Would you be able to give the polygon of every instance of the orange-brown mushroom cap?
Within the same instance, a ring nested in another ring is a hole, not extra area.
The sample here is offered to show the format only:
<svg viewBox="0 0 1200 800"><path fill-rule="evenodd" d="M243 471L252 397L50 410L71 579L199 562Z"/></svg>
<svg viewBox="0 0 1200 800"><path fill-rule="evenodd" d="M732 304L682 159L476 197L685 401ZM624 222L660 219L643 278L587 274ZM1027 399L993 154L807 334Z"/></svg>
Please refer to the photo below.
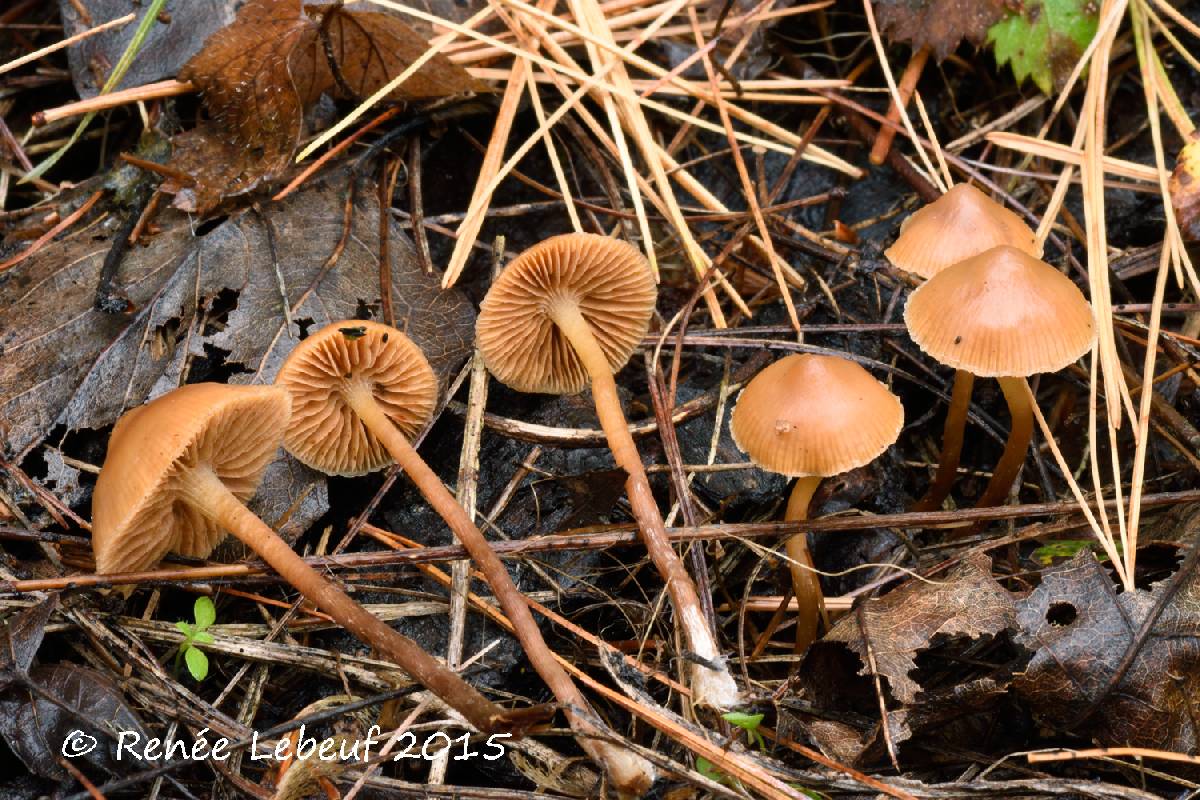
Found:
<svg viewBox="0 0 1200 800"><path fill-rule="evenodd" d="M1034 233L1017 214L999 204L970 184L957 184L938 199L915 212L902 223L898 239L884 254L896 267L928 279L951 265L997 246L1006 245L1015 247L1031 255L1036 255Z"/></svg>
<svg viewBox="0 0 1200 800"><path fill-rule="evenodd" d="M436 406L438 387L434 372L419 347L400 331L384 324L360 320L346 320L328 325L299 343L291 352L276 377L276 384L285 387L292 396L292 418L285 437L285 448L300 461L327 474L347 476L362 475L391 464L393 460L378 439L368 431L346 399L347 392L366 386L389 419L411 440L431 418Z"/></svg>
<svg viewBox="0 0 1200 800"><path fill-rule="evenodd" d="M206 558L225 535L183 492L181 476L193 469L211 469L238 499L246 501L255 493L262 474L279 449L288 420L290 403L287 393L273 386L232 386L210 383L183 386L123 415L115 426L93 495L93 546L98 573L126 572L152 568L168 553Z"/></svg>
<svg viewBox="0 0 1200 800"><path fill-rule="evenodd" d="M737 445L760 467L792 477L831 476L862 466L880 455L896 440L903 424L903 408L897 397L857 363L838 357L813 354L793 354L771 364L756 375L743 390L732 413L731 431Z"/></svg>
<svg viewBox="0 0 1200 800"><path fill-rule="evenodd" d="M477 322L477 343L489 370L497 379L520 392L566 394L581 392L588 384L588 374L574 350L549 315L550 308L559 301L577 304L614 372L623 366L647 330L656 299L655 282L648 263L639 250L623 241L593 234L575 233L552 237L524 251L503 270L484 299Z"/></svg>
<svg viewBox="0 0 1200 800"><path fill-rule="evenodd" d="M983 377L1023 377L1062 369L1086 354L1095 342L1095 332L1091 307L1077 286L1052 266L1013 247L997 247L946 269L916 289L909 298L903 315L912 340L925 352L945 365Z"/></svg>

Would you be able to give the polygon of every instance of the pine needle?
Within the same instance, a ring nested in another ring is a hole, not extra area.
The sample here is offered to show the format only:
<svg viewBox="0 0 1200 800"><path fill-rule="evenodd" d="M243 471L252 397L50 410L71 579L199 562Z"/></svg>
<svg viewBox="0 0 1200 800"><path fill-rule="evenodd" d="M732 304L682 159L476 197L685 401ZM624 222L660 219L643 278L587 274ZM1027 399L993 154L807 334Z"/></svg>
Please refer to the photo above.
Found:
<svg viewBox="0 0 1200 800"><path fill-rule="evenodd" d="M151 0L133 36L101 89L99 94L106 94L112 91L122 80L142 47L166 0ZM18 183L25 183L41 177L58 162L79 138L95 116L95 112L91 112L82 119L67 142L23 177Z"/></svg>

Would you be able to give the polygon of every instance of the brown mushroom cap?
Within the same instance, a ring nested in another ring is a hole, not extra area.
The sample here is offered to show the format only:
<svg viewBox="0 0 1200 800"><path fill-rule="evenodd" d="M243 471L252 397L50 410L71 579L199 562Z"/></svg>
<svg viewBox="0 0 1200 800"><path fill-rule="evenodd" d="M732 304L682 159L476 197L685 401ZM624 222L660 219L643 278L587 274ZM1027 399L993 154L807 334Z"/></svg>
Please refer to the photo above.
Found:
<svg viewBox="0 0 1200 800"><path fill-rule="evenodd" d="M811 354L794 354L774 362L756 375L743 390L732 414L731 431L737 445L760 467L792 477L831 476L862 466L880 455L897 439L903 423L903 409L898 398L857 363L839 357Z"/></svg>
<svg viewBox="0 0 1200 800"><path fill-rule="evenodd" d="M945 365L983 377L1021 377L1063 369L1089 351L1096 340L1091 308L1079 289L1064 275L1046 263L1013 247L997 247L946 269L916 289L909 298L903 315L912 340L925 352Z"/></svg>
<svg viewBox="0 0 1200 800"><path fill-rule="evenodd" d="M884 254L896 267L928 279L953 264L1000 245L1014 246L1031 255L1036 255L1034 233L1017 214L999 204L970 184L957 184L938 199L915 212L902 223L897 240Z"/></svg>
<svg viewBox="0 0 1200 800"><path fill-rule="evenodd" d="M588 374L571 345L547 313L554 302L576 302L614 372L621 368L647 330L656 299L656 286L648 264L639 250L623 241L592 234L574 233L552 237L524 251L497 277L482 304L477 324L477 342L489 370L502 382L518 391L534 393L574 394L588 386Z"/></svg>
<svg viewBox="0 0 1200 800"><path fill-rule="evenodd" d="M367 385L381 408L406 437L413 438L430 419L436 406L438 390L437 379L419 347L401 332L389 326L370 321L348 320L331 324L306 338L291 351L275 380L292 395L292 415L285 439L286 449L300 461L327 474L347 476L362 475L391 464L393 460L378 439L370 433L346 400L345 392L357 386Z"/></svg>
<svg viewBox="0 0 1200 800"><path fill-rule="evenodd" d="M107 455L93 494L93 546L98 573L128 572L151 568L170 552L193 557L207 557L226 534L182 493L181 476L191 469L210 468L239 500L247 501L255 492L264 470L276 454L288 421L290 402L286 392L271 386L233 386L205 383L183 386L123 415L116 425L109 442Z"/></svg>

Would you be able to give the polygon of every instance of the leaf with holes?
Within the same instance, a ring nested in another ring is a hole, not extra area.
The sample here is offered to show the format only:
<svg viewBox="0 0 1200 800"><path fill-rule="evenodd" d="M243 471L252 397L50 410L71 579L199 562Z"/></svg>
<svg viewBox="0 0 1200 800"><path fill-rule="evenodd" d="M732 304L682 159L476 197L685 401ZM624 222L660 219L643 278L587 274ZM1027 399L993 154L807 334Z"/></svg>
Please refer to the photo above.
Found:
<svg viewBox="0 0 1200 800"><path fill-rule="evenodd" d="M998 65L1009 64L1019 84L1029 77L1045 94L1051 94L1063 84L1096 33L1099 16L1099 0L1025 0L1016 11L1012 11L988 30L988 42L993 45Z"/></svg>
<svg viewBox="0 0 1200 800"><path fill-rule="evenodd" d="M1107 686L1163 586L1118 594L1108 573L1090 552L1081 552L1074 559L1044 574L1041 585L1018 604L1019 642L1034 653L1025 671L1014 680L1014 687L1029 703L1042 724L1095 739L1106 745L1134 746L1191 753L1200 747L1200 736L1193 721L1200 715L1200 578L1190 575L1168 604L1126 674L1116 686ZM1081 716L1095 705L1095 712L1081 725ZM1190 526L1195 530L1200 517L1193 517Z"/></svg>
<svg viewBox="0 0 1200 800"><path fill-rule="evenodd" d="M337 319L380 316L379 213L375 183L363 180L355 189L345 180L332 179L299 192L261 214L247 209L210 229L193 231L187 218L173 212L159 218L164 230L123 259L118 279L137 309L129 317L95 311L92 303L101 266L112 243L111 234L93 235L94 228L50 245L0 277L0 445L9 459L21 460L53 430L100 429L113 423L122 412L182 384L196 381L269 382L288 353L303 334ZM442 379L469 354L473 332L472 308L457 290L441 291L438 275L425 273L402 229L394 221L389 232L393 305L397 323L419 344ZM326 508L324 481L294 462L281 460L271 466L257 499L259 515L272 522L286 517L294 534ZM354 197L348 232L342 227L348 197Z"/></svg>

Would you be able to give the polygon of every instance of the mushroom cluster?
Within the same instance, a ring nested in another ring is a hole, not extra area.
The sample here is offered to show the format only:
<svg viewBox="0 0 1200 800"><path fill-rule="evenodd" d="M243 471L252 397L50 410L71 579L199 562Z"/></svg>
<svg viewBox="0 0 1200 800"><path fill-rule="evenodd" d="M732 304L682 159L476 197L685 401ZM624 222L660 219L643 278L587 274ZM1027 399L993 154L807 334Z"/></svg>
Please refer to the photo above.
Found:
<svg viewBox="0 0 1200 800"><path fill-rule="evenodd" d="M895 244L884 253L894 265L928 280L911 294L903 315L912 340L929 356L956 370L938 468L929 489L913 509L921 511L939 509L951 490L958 467L974 377L996 377L1007 402L1013 422L1007 444L977 507L993 506L1005 500L1020 470L1032 433L1031 394L1025 379L1035 374L1061 370L1087 353L1096 340L1091 309L1079 288L1062 273L1040 260L1033 232L1015 215L970 185L960 184L904 221Z"/></svg>
<svg viewBox="0 0 1200 800"><path fill-rule="evenodd" d="M512 729L520 719L481 695L472 686L413 642L379 620L295 553L289 545L243 504L255 493L264 471L277 452L291 416L291 398L284 389L272 386L234 386L204 383L183 386L125 414L115 426L93 496L93 549L99 574L133 572L153 567L168 553L205 558L230 531L319 609L402 668L482 731Z"/></svg>
<svg viewBox="0 0 1200 800"><path fill-rule="evenodd" d="M396 463L445 522L480 569L538 674L554 695L583 748L626 796L646 794L657 775L649 760L619 745L545 641L524 596L470 515L417 452L410 440L433 419L439 383L419 347L398 329L370 321L348 320L328 325L295 345L271 386L185 385L125 414L114 429L92 502L96 571L114 576L151 568L169 553L206 558L228 531L250 547L312 604L396 664L481 731L520 731L551 713L541 707L520 712L500 707L412 641L378 619L305 561L245 506L281 445L298 460L329 475L359 476ZM520 254L498 275L481 305L476 340L485 365L498 380L521 392L562 394L589 390L616 465L625 472L627 496L645 548L664 583L688 650L688 684L694 704L726 711L742 701L693 579L670 540L619 399L615 377L648 331L658 295L651 269L639 249L613 238L579 233L549 238ZM1094 337L1090 307L1070 279L1038 259L1035 238L1026 224L973 187L962 185L910 217L887 255L895 265L926 279L906 303L905 320L918 347L957 372L938 471L919 508L939 507L954 481L974 376L997 378L1014 419L1008 443L980 504L1001 502L1019 471L1032 432L1028 375L1061 369L1088 352ZM774 361L745 386L730 417L733 439L758 467L796 478L784 518L804 521L821 479L861 467L881 455L898 437L905 416L899 399L860 365L841 356L804 352ZM815 640L825 613L823 595L804 532L785 541L792 590L799 604L795 649L802 651Z"/></svg>

